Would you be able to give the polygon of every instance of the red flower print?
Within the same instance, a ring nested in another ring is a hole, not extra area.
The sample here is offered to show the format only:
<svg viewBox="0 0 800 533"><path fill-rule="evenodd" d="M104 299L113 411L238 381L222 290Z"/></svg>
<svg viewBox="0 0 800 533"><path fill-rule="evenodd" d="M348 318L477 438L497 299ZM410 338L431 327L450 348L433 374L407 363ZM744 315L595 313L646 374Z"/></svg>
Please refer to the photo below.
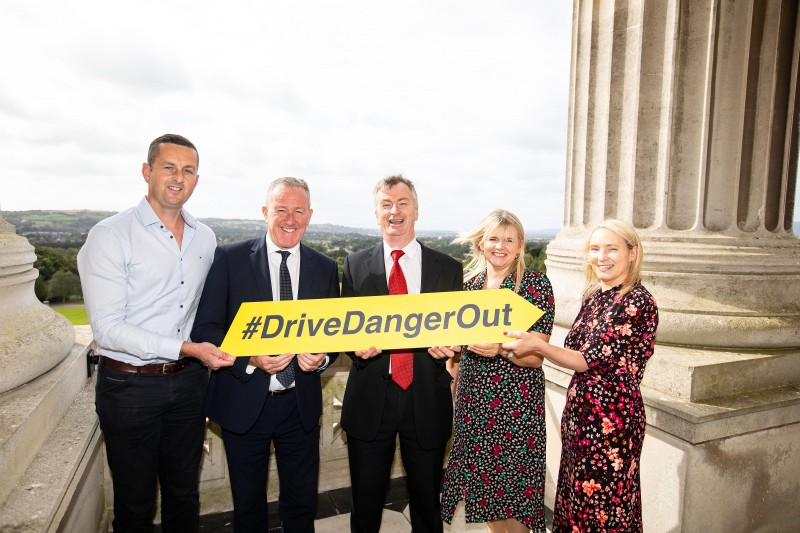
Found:
<svg viewBox="0 0 800 533"><path fill-rule="evenodd" d="M594 479L590 479L592 480L582 482L582 486L583 492L589 496L593 495L593 492L601 489L601 486L599 484L595 483Z"/></svg>

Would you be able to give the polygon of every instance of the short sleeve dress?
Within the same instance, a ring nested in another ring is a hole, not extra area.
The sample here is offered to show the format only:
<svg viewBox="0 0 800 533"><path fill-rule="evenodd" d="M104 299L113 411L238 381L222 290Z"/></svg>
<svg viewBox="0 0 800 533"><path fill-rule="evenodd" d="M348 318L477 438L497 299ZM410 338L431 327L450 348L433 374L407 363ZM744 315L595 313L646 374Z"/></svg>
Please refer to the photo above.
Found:
<svg viewBox="0 0 800 533"><path fill-rule="evenodd" d="M565 347L581 352L589 366L586 371L574 373L567 391L567 397L561 423L562 449L554 513L553 532L642 532L639 464L646 425L644 408L640 388L646 363L653 353L659 313L654 299L642 285L636 285L630 292L620 297L620 287L595 292L583 305L565 341Z"/></svg>
<svg viewBox="0 0 800 533"><path fill-rule="evenodd" d="M545 532L543 495L545 478L544 376L541 369L520 367L499 356L488 358L466 351L462 354L456 392L453 441L442 488L441 512L443 520L450 524L459 500L465 500L465 521L472 523L514 518L536 532ZM544 315L532 326L533 330L550 335L553 326L554 302L552 287L547 277L540 272L525 270L517 293L543 311ZM486 271L465 283L464 290L482 290L486 277ZM515 277L514 273L504 280L502 288L514 289Z"/></svg>

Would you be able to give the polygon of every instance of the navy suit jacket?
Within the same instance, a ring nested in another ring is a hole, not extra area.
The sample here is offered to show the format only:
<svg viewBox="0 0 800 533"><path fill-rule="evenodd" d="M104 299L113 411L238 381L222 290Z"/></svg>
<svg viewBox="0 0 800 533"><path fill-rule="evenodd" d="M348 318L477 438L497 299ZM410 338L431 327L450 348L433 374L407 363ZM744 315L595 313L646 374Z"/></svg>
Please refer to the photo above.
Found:
<svg viewBox="0 0 800 533"><path fill-rule="evenodd" d="M257 238L218 246L204 286L191 335L192 342L210 342L219 347L242 302L273 301L265 238L264 234ZM233 366L211 372L205 403L205 414L226 429L235 433L245 433L254 425L266 401L270 376L257 367L252 375L245 372L249 357L238 357ZM339 297L338 271L336 261L300 243L300 273L298 291L298 300ZM298 407L303 427L308 432L318 423L322 410L320 372L306 373L297 368L295 383ZM329 354L331 364L339 354Z"/></svg>
<svg viewBox="0 0 800 533"><path fill-rule="evenodd" d="M433 358L427 351L427 346L414 349L414 367L413 390L414 412L417 435L421 446L426 449L433 449L445 445L452 432L453 402L450 386L452 379L446 368L445 360ZM341 424L347 434L361 440L373 440L377 434L382 416L388 381L390 354L388 350L375 357L365 360L357 358L351 353L347 353L353 361L349 374L342 407ZM388 295L383 246L382 242L373 248L356 252L347 257L344 264L342 287L342 297ZM461 263L447 255L422 245L421 272L421 293L456 291L461 291L463 287L463 268Z"/></svg>

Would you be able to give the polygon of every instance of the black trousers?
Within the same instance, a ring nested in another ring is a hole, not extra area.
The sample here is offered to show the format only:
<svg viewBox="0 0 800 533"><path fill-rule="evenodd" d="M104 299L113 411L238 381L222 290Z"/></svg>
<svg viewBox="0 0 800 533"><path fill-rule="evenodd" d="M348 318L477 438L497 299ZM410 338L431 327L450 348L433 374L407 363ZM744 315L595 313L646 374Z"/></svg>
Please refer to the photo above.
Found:
<svg viewBox="0 0 800 533"><path fill-rule="evenodd" d="M387 385L387 393L380 428L375 439L368 441L351 438L347 439L352 491L351 531L358 533L379 533L381 524L382 513L398 436L400 443L401 457L406 474L412 530L416 533L438 533L444 530L440 512L440 494L442 471L446 445L433 449L423 449L419 444L416 431L413 406L413 384L405 391L390 380Z"/></svg>
<svg viewBox="0 0 800 533"><path fill-rule="evenodd" d="M96 408L104 438L114 491L114 511L113 528L115 533L138 532L152 532L158 485L161 489L161 511L162 529L165 533L198 531L199 509L199 477L205 431L203 404L208 377L207 368L194 360L185 368L173 374L149 375L112 370L102 365L98 367L96 390Z"/></svg>
<svg viewBox="0 0 800 533"><path fill-rule="evenodd" d="M267 483L270 452L270 443L274 444L279 480L279 508L282 530L287 533L302 533L313 532L316 513L319 470L319 425L307 433L302 426L297 405L296 393L292 390L282 395L268 397L255 425L243 435L223 429L222 434L225 446L234 503L234 532L239 533L264 533L269 528L267 506Z"/></svg>

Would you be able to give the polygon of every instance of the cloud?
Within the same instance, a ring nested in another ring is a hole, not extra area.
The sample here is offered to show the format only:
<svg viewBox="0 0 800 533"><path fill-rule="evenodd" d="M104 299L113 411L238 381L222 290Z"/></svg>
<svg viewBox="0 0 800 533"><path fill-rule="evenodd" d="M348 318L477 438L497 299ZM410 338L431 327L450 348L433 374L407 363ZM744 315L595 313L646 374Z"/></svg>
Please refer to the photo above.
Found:
<svg viewBox="0 0 800 533"><path fill-rule="evenodd" d="M119 210L134 204L145 191L140 172L148 141L165 132L183 133L197 144L201 155L201 182L187 207L198 216L258 218L267 183L275 177L293 175L309 180L314 200L314 222L373 227L371 188L380 177L400 171L416 182L421 200L420 229L453 229L470 227L488 210L502 206L519 213L528 229L560 227L563 207L571 8L568 2L535 3L519 0L490 5L476 1L399 2L353 0L343 3L313 1L143 2L124 4L79 0L65 4L53 1L40 4L9 3L0 26L0 47L17 52L0 57L5 82L0 89L0 156L6 165L0 177L0 200L4 209L85 208Z"/></svg>

